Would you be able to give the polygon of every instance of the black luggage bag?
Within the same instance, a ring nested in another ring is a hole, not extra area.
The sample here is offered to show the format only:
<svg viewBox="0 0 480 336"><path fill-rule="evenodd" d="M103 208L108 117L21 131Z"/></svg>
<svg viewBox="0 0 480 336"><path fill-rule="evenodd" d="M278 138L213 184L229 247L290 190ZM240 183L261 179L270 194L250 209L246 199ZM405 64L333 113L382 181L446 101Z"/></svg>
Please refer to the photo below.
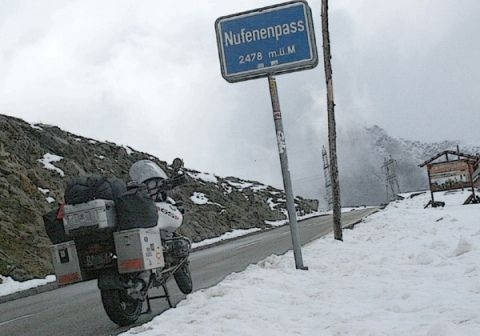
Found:
<svg viewBox="0 0 480 336"><path fill-rule="evenodd" d="M74 205L87 202L98 199L114 200L126 192L126 186L125 182L117 178L106 178L101 176L91 175L89 176L83 176L75 177L68 182L65 191L65 200L66 204Z"/></svg>
<svg viewBox="0 0 480 336"><path fill-rule="evenodd" d="M150 228L156 226L158 221L158 212L155 203L145 190L141 188L134 188L125 193L121 196L115 199L115 206L117 214L117 224L119 230L127 230L137 228Z"/></svg>

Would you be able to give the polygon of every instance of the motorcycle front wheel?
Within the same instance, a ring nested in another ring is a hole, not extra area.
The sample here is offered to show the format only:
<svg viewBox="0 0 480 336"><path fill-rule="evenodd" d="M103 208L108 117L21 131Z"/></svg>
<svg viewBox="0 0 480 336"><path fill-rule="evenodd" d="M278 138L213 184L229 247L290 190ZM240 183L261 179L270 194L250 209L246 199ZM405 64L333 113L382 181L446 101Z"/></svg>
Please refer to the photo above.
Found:
<svg viewBox="0 0 480 336"><path fill-rule="evenodd" d="M112 321L120 326L125 326L130 325L136 322L140 315L142 310L143 302L132 298L128 295L126 290L122 289L107 289L105 290L101 290L101 296L103 307L108 316Z"/></svg>
<svg viewBox="0 0 480 336"><path fill-rule="evenodd" d="M187 262L186 262L174 273L174 277L177 284L180 290L183 294L190 294L193 290L193 284L189 267L189 263Z"/></svg>

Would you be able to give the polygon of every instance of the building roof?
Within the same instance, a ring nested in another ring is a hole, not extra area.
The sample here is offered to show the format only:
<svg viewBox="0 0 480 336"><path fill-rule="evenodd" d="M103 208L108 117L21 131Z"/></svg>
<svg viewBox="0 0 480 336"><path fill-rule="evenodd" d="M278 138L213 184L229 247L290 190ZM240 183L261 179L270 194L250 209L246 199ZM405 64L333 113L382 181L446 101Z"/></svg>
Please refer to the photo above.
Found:
<svg viewBox="0 0 480 336"><path fill-rule="evenodd" d="M454 155L463 159L470 160L476 162L480 159L480 157L475 155L467 154L451 150L446 150L442 152L437 154L431 158L419 165L419 167L422 167L430 163L431 163L440 157L444 155L445 155L447 158L448 154Z"/></svg>

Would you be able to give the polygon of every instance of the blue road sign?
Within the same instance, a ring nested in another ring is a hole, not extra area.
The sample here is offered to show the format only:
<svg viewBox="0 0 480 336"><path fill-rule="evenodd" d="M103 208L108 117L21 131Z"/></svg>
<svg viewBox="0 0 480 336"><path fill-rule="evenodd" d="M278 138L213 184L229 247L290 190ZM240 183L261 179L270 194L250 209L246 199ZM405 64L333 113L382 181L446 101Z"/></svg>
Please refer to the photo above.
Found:
<svg viewBox="0 0 480 336"><path fill-rule="evenodd" d="M316 44L310 8L305 1L294 1L290 2L231 15L218 18L215 24L222 75L228 82L234 82L276 74L301 70L315 67L318 63Z"/></svg>

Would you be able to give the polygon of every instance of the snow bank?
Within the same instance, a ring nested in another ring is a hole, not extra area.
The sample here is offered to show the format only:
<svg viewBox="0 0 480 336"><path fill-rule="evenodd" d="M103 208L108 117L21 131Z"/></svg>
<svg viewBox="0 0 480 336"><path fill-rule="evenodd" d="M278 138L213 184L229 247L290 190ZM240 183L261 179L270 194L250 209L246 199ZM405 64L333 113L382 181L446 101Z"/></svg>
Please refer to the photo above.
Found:
<svg viewBox="0 0 480 336"><path fill-rule="evenodd" d="M203 240L199 242L195 243L192 244L192 248L200 247L201 246L210 245L216 243L220 241L226 240L242 236L249 234L253 232L256 232L262 230L259 228L253 228L249 229L239 229L233 230L222 235L218 237Z"/></svg>
<svg viewBox="0 0 480 336"><path fill-rule="evenodd" d="M38 161L42 163L45 169L51 170L55 171L63 177L64 177L65 174L64 174L63 170L60 169L52 164L52 162L57 162L63 159L63 157L54 154L48 153L46 153L43 157L42 159L38 159Z"/></svg>
<svg viewBox="0 0 480 336"><path fill-rule="evenodd" d="M56 281L55 275L50 275L43 279L37 279L20 282L14 280L10 277L5 277L0 275L2 282L0 285L0 296L4 296L20 291L25 290Z"/></svg>
<svg viewBox="0 0 480 336"><path fill-rule="evenodd" d="M303 220L311 218L320 216L322 214L319 212L314 212L304 215L297 215L297 220ZM288 223L288 219L281 219L283 220L270 221L266 220L265 223L266 224L273 226L280 226L284 225ZM285 209L281 209L284 213L287 218L288 216L287 212Z"/></svg>
<svg viewBox="0 0 480 336"><path fill-rule="evenodd" d="M375 206L359 206L357 207L342 207L341 210L342 213L345 213L357 210L373 208L378 208ZM324 211L320 211L319 214L324 215L329 215L333 214L333 210L322 210Z"/></svg>
<svg viewBox="0 0 480 336"><path fill-rule="evenodd" d="M192 248L213 244L221 241L243 236L254 232L263 231L259 228L252 228L250 229L236 229L226 233L218 237L213 238L200 241L192 244ZM265 221L265 223L274 226L281 226L287 224L289 220L279 220L277 221ZM315 212L302 216L298 216L297 220L302 220L310 218L319 216L319 212ZM213 204L221 206L220 204L216 203L208 202L207 198L207 203L202 204Z"/></svg>
<svg viewBox="0 0 480 336"><path fill-rule="evenodd" d="M334 241L331 235L312 243L304 249L304 260L310 271L295 271L292 253L282 256L272 256L240 273L233 273L218 285L191 294L174 309L168 310L148 323L130 330L125 335L155 336L164 335L260 335L264 336L293 335L348 335L429 336L480 335L480 221L480 205L463 206L458 204L434 209L422 209L428 198L426 194L411 199L392 203L385 210L371 216L353 230L344 230L344 243ZM451 203L468 194L441 195Z"/></svg>

